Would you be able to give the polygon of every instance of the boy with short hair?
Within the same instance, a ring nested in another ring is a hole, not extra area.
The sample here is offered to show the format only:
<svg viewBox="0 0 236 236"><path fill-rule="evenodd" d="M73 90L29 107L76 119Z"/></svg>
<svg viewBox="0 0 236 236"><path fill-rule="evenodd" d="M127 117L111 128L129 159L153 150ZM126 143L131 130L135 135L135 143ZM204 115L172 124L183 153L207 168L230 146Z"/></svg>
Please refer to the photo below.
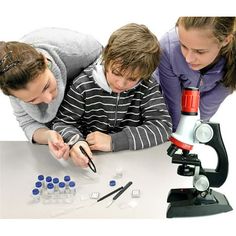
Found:
<svg viewBox="0 0 236 236"><path fill-rule="evenodd" d="M65 142L73 141L73 146L70 151L70 155L74 163L82 167L87 167L88 159L82 153L79 147L82 146L90 157L92 154L92 150L106 151L135 150L151 147L167 141L172 129L172 125L170 117L157 83L151 76L159 63L160 49L158 41L155 35L145 26L132 23L124 26L114 32L111 36L102 54L101 60L85 69L74 81L63 101L56 117L53 123L53 129L61 134Z"/></svg>

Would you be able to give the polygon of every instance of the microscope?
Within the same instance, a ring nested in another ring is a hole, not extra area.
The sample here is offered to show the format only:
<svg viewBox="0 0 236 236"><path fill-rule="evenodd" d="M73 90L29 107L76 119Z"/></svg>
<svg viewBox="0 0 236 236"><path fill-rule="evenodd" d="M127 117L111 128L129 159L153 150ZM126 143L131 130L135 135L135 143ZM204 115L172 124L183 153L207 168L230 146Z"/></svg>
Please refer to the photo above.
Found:
<svg viewBox="0 0 236 236"><path fill-rule="evenodd" d="M168 196L167 201L169 204L167 212L167 218L178 217L202 216L215 214L223 212L227 212L232 210L232 208L224 195L211 189L211 187L220 187L226 180L228 172L228 157L222 138L220 130L220 126L218 123L204 122L198 119L198 113L199 103L200 97L200 93L198 88L191 87L183 89L182 98L182 105L180 122L175 133L172 134L170 138L171 146L167 149L167 153L172 159L172 163L178 164L177 173L182 176L193 176L193 188L187 188L171 189ZM202 166L197 154L190 153L193 147L196 143L204 144L212 147L216 151L217 157L217 165L215 169L204 169Z"/></svg>

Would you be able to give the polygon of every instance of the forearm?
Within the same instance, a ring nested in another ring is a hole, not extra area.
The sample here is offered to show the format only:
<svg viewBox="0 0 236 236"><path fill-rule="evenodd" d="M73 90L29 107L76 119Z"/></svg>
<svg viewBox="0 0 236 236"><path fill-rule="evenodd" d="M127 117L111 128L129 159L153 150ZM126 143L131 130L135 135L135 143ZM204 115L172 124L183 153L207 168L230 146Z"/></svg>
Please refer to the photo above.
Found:
<svg viewBox="0 0 236 236"><path fill-rule="evenodd" d="M33 134L33 142L40 144L48 144L48 136L49 138L48 134L50 130L51 129L45 128L40 128L36 130Z"/></svg>

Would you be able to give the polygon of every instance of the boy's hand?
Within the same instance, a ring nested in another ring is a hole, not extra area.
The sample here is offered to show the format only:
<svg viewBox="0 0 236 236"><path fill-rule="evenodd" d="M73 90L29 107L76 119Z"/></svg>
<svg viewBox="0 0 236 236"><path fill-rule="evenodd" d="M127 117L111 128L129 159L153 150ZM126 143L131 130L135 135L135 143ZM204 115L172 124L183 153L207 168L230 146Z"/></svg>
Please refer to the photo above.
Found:
<svg viewBox="0 0 236 236"><path fill-rule="evenodd" d="M72 147L69 154L72 159L72 160L76 166L84 167L82 168L88 167L88 163L89 161L87 157L82 153L79 147L82 146L91 159L93 159L92 157L92 153L88 145L85 141L79 141Z"/></svg>
<svg viewBox="0 0 236 236"><path fill-rule="evenodd" d="M55 158L59 159L64 158L62 159L67 160L69 157L69 147L64 141L60 134L59 135L56 131L50 130L48 130L47 133L48 140L48 144L50 152Z"/></svg>
<svg viewBox="0 0 236 236"><path fill-rule="evenodd" d="M108 151L112 151L111 143L112 139L111 136L98 131L96 131L87 135L86 141L87 141L91 150Z"/></svg>

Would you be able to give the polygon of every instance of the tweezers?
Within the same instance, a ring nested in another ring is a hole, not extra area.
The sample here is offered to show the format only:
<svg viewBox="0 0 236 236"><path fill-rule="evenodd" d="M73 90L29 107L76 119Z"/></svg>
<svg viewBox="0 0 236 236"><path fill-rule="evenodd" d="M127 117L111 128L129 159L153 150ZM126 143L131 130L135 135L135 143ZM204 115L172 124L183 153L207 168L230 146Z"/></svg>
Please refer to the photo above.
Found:
<svg viewBox="0 0 236 236"><path fill-rule="evenodd" d="M79 146L80 150L84 156L85 155L88 159L89 160L88 164L89 168L95 173L96 173L96 169L95 165L92 160L82 146ZM69 145L70 149L79 141L79 136L78 134L74 136L73 136L71 140L67 143Z"/></svg>
<svg viewBox="0 0 236 236"><path fill-rule="evenodd" d="M117 193L112 199L111 203L106 207L109 207L123 192L124 194L124 191L128 189L128 188L132 183L131 181L127 183L124 187L122 186L111 192L98 199L97 202L101 201L115 193Z"/></svg>
<svg viewBox="0 0 236 236"><path fill-rule="evenodd" d="M85 155L88 159L89 161L88 164L89 168L95 173L96 173L96 167L92 160L82 146L79 146L80 150L84 156Z"/></svg>

